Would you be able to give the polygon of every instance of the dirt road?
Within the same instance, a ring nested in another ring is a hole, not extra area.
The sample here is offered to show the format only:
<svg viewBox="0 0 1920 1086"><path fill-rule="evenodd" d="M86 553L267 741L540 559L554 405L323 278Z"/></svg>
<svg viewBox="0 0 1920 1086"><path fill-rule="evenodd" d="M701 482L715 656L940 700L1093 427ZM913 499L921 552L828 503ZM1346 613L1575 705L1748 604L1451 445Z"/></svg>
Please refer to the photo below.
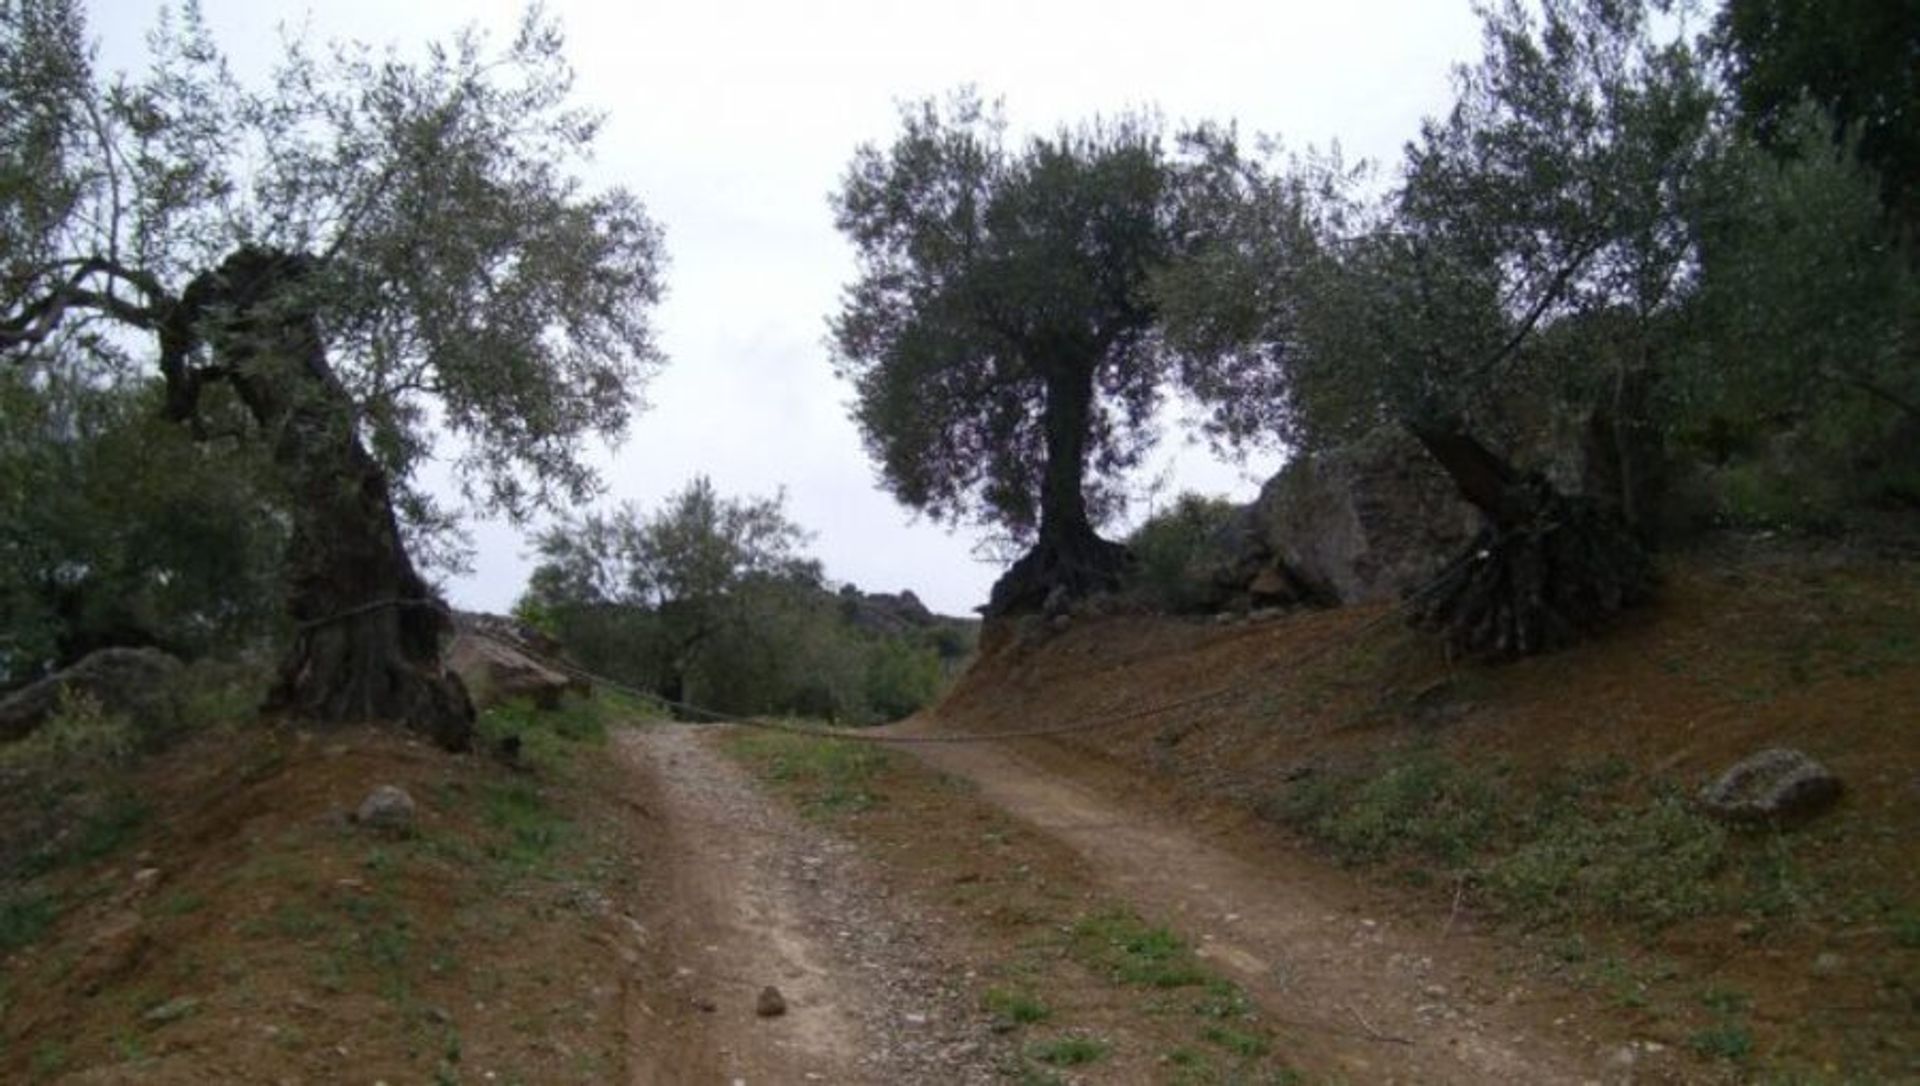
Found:
<svg viewBox="0 0 1920 1086"><path fill-rule="evenodd" d="M1542 1034L1542 1023L1516 1005L1525 993L1477 984L1471 994L1459 983L1485 967L1462 960L1461 948L1442 937L1402 930L1355 912L1352 893L1343 894L1321 873L1259 865L1201 838L1191 829L1129 803L1126 781L1099 782L1086 766L1068 767L1057 757L1044 766L1030 752L1048 748L1031 743L936 744L907 747L939 771L974 782L982 798L1071 847L1083 857L1109 892L1168 922L1197 944L1200 953L1244 985L1286 1035L1290 1062L1316 1078L1322 1074L1368 1083L1583 1083L1609 1080L1601 1052Z"/></svg>
<svg viewBox="0 0 1920 1086"><path fill-rule="evenodd" d="M743 772L710 746L713 729L660 725L621 731L617 751L634 776L635 792L666 825L664 894L639 936L645 963L626 1004L635 1086L713 1083L752 1086L793 1083L957 1084L995 1082L999 1040L966 996L963 966L947 963L911 905L891 898L849 844L765 798ZM757 1005L768 986L778 989L785 1012L766 1016Z"/></svg>
<svg viewBox="0 0 1920 1086"><path fill-rule="evenodd" d="M966 956L937 911L889 888L887 861L861 855L851 840L791 813L714 746L711 729L667 725L628 730L617 741L638 793L666 827L664 891L641 938L653 974L639 977L627 1007L637 1083L958 1083L999 1081L1018 1061L980 1012ZM1304 859L1252 855L1238 838L1198 827L1146 801L1120 770L1092 765L1046 743L906 746L937 772L973 783L979 800L1061 845L1088 871L1098 892L1169 924L1254 998L1277 1031L1288 1064L1316 1079L1373 1083L1612 1083L1636 1071L1608 1061L1619 1051L1537 1006L1521 982L1500 979L1488 955L1451 931L1414 927L1370 910L1345 876ZM787 1011L776 1018L756 1015L755 998L768 984L780 989Z"/></svg>

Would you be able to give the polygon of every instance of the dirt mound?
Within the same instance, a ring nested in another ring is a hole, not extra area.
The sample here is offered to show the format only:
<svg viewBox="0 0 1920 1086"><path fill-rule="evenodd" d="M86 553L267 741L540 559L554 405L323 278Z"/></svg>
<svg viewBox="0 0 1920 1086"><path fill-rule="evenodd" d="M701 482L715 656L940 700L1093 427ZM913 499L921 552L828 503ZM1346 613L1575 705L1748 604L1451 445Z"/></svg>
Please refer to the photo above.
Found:
<svg viewBox="0 0 1920 1086"><path fill-rule="evenodd" d="M262 1081L614 1081L625 1074L624 989L632 956L625 903L639 896L638 817L613 795L619 775L604 759L581 758L575 767L516 771L475 756L454 756L380 730L309 736L260 726L194 741L138 768L122 785L132 800L111 839L83 836L36 882L45 930L21 931L17 895L10 901L0 985L0 1080L171 1083ZM413 833L399 838L357 827L349 816L374 785L403 787L419 804Z"/></svg>

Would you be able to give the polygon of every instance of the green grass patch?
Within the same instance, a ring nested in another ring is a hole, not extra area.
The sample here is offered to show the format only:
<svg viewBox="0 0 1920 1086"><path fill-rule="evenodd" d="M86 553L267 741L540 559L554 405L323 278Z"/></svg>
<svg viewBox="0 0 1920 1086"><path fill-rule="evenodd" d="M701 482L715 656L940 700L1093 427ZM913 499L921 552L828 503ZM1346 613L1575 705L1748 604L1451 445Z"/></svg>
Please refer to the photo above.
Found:
<svg viewBox="0 0 1920 1086"><path fill-rule="evenodd" d="M487 857L522 872L549 866L556 851L569 836L572 826L546 800L539 786L533 782L516 780L489 786L482 794L483 818L494 836L484 847Z"/></svg>
<svg viewBox="0 0 1920 1086"><path fill-rule="evenodd" d="M1532 923L1563 922L1585 917L1607 917L1657 926L1718 909L1725 899L1716 877L1726 868L1729 850L1726 830L1691 809L1679 797L1665 794L1639 806L1600 812L1569 811L1541 824L1511 852L1485 862L1477 873L1493 904Z"/></svg>
<svg viewBox="0 0 1920 1086"><path fill-rule="evenodd" d="M1782 841L1736 839L1720 824L1693 810L1677 790L1632 780L1631 767L1616 758L1568 767L1536 783L1520 782L1503 769L1460 764L1424 746L1361 768L1320 772L1297 782L1264 807L1264 812L1300 829L1350 863L1398 863L1415 882L1435 882L1437 864L1452 879L1465 879L1483 904L1533 927L1596 918L1637 923L1652 928L1734 907L1765 916L1796 914L1814 892Z"/></svg>
<svg viewBox="0 0 1920 1086"><path fill-rule="evenodd" d="M11 951L31 944L39 939L58 918L60 909L57 899L50 895L41 893L25 893L0 899L0 952Z"/></svg>
<svg viewBox="0 0 1920 1086"><path fill-rule="evenodd" d="M1256 1059L1265 1055L1271 1050L1267 1039L1257 1034L1222 1026L1209 1026L1203 1032L1202 1037L1210 1043L1217 1045L1241 1059Z"/></svg>
<svg viewBox="0 0 1920 1086"><path fill-rule="evenodd" d="M889 754L871 744L769 731L742 730L729 735L726 748L752 766L758 775L792 795L805 813L818 817L855 813L871 808L881 801L875 779L889 764Z"/></svg>
<svg viewBox="0 0 1920 1086"><path fill-rule="evenodd" d="M1028 1057L1040 1063L1058 1067L1080 1066L1096 1062L1105 1057L1112 1046L1101 1040L1085 1037L1065 1037L1032 1045L1027 1050Z"/></svg>
<svg viewBox="0 0 1920 1086"><path fill-rule="evenodd" d="M996 988L987 990L982 999L982 1006L989 1012L1006 1021L1022 1025L1029 1025L1046 1021L1051 1015L1051 1009L1046 1003L1029 993Z"/></svg>
<svg viewBox="0 0 1920 1086"><path fill-rule="evenodd" d="M1070 950L1078 960L1124 984L1159 989L1172 989L1206 985L1213 978L1202 968L1184 941L1165 927L1147 925L1137 914L1125 909L1108 909L1083 916L1072 928Z"/></svg>
<svg viewBox="0 0 1920 1086"><path fill-rule="evenodd" d="M1462 767L1431 750L1421 749L1367 774L1320 773L1305 778L1288 791L1277 809L1282 820L1300 827L1332 847L1341 858L1350 862L1379 861L1401 852L1419 853L1458 866L1488 843L1496 827L1498 790L1493 775L1483 770Z"/></svg>
<svg viewBox="0 0 1920 1086"><path fill-rule="evenodd" d="M1729 1062L1742 1063L1751 1055L1753 1046L1751 1035L1744 1025L1729 1022L1696 1032L1689 1039L1689 1047L1702 1057Z"/></svg>
<svg viewBox="0 0 1920 1086"><path fill-rule="evenodd" d="M608 720L626 712L602 696L584 697L568 695L553 709L542 709L522 698L495 706L480 714L475 727L482 746L496 750L513 740L518 740L520 760L541 771L556 771L568 765L581 747L603 746L608 736Z"/></svg>

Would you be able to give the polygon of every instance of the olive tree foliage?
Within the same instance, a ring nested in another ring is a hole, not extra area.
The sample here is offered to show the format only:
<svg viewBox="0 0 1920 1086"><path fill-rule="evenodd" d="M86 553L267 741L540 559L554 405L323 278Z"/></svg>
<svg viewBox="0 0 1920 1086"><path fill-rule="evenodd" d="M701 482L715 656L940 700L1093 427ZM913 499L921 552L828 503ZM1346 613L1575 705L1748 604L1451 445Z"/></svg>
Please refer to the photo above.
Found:
<svg viewBox="0 0 1920 1086"><path fill-rule="evenodd" d="M1416 608L1416 620L1447 633L1461 650L1489 656L1523 655L1566 644L1609 614L1644 597L1650 584L1645 556L1608 513L1564 496L1545 478L1488 447L1519 449L1574 417L1592 434L1610 491L1602 500L1638 527L1657 494L1662 434L1653 414L1656 391L1678 356L1668 336L1698 278L1699 242L1692 213L1701 165L1715 155L1714 90L1684 20L1667 30L1643 0L1507 0L1483 9L1484 51L1478 63L1457 69L1455 103L1425 123L1390 180L1323 154L1272 165L1213 135L1214 213L1199 221L1200 254L1160 278L1174 338L1201 345L1236 337L1254 364L1227 368L1279 392L1236 425L1266 426L1309 455L1391 425L1411 430L1487 520L1487 531ZM1245 303L1244 283L1263 284L1265 302Z"/></svg>
<svg viewBox="0 0 1920 1086"><path fill-rule="evenodd" d="M819 589L820 566L800 553L808 536L786 516L784 497L734 499L721 496L705 476L696 478L650 516L631 502L612 512L566 517L537 537L540 559L519 609L589 655L588 664L610 668L678 702L688 699L688 680L731 631L751 623L755 609L788 587Z"/></svg>
<svg viewBox="0 0 1920 1086"><path fill-rule="evenodd" d="M1914 58L1920 47L1920 7L1909 0L1728 0L1715 20L1715 50L1725 64L1743 127L1771 152L1790 157L1808 152L1802 106L1812 103L1824 114L1826 133L1835 146L1849 147L1861 163L1876 173L1883 203L1910 231L1920 226L1920 66Z"/></svg>
<svg viewBox="0 0 1920 1086"><path fill-rule="evenodd" d="M1197 383L1199 365L1165 339L1151 280L1181 252L1178 206L1184 164L1167 153L1152 119L1131 114L1015 141L999 108L964 90L948 98L904 106L893 142L858 148L833 203L837 225L856 247L860 272L831 323L837 371L855 390L854 416L885 485L904 503L943 521L990 524L1032 549L994 589L994 610L1034 608L1057 587L1075 594L1110 585L1126 556L1094 531L1122 503L1118 483L1150 447L1154 411L1170 382Z"/></svg>
<svg viewBox="0 0 1920 1086"><path fill-rule="evenodd" d="M965 648L946 644L955 624L936 620L923 629L885 632L861 629L857 620L861 601L854 589L828 592L819 563L803 553L809 537L786 513L784 496L733 498L723 496L702 476L649 512L633 505L563 519L538 537L539 560L515 613L553 634L588 669L696 708L679 710L697 720L703 711L795 714L863 724L903 716L929 702L941 685L943 649L964 654Z"/></svg>
<svg viewBox="0 0 1920 1086"><path fill-rule="evenodd" d="M1456 73L1456 101L1445 115L1426 121L1394 177L1329 154L1297 156L1274 165L1224 145L1218 159L1233 177L1202 254L1162 282L1178 337L1238 336L1243 350L1265 351L1270 369L1268 415L1242 424L1271 426L1297 447L1325 447L1407 419L1454 419L1470 426L1502 428L1523 385L1596 401L1610 394L1621 371L1659 365L1662 324L1692 289L1699 252L1691 216L1701 164L1715 153L1714 92L1697 50L1684 32L1658 35L1648 6L1635 0L1550 0L1535 7L1511 1L1484 10L1484 56ZM1611 364L1582 371L1561 351L1536 350L1545 328L1608 321ZM1270 300L1249 307L1246 282L1257 282ZM1210 297L1223 294L1238 311L1226 322Z"/></svg>
<svg viewBox="0 0 1920 1086"><path fill-rule="evenodd" d="M457 470L481 505L519 516L544 502L588 497L595 481L578 454L588 435L622 432L634 402L632 387L658 363L647 317L660 292L660 232L628 191L587 192L567 168L590 152L602 118L568 104L572 83L558 26L533 7L503 49L472 29L428 48L419 61L360 43L314 48L291 41L265 89L238 85L194 4L161 16L148 73L99 83L91 71L78 8L61 0L12 0L8 48L66 76L59 104L44 100L53 77L1 87L8 117L47 113L45 146L17 171L52 175L33 201L8 200L7 221L39 222L37 250L9 244L2 346L124 366L151 366L154 345L104 343L86 333L109 323L154 332L192 279L244 247L313 257L299 300L322 314L330 364L352 402L356 424L391 475L403 481L431 450L436 428L461 438ZM184 359L176 395L220 378L214 359ZM50 21L66 30L58 48L33 27Z"/></svg>
<svg viewBox="0 0 1920 1086"><path fill-rule="evenodd" d="M184 657L236 653L281 633L280 553L287 536L287 521L261 457L243 445L197 442L159 416L160 390L151 383L104 387L55 370L0 369L0 615L0 687L33 679L48 668L69 665L92 650L112 645L154 645Z"/></svg>
<svg viewBox="0 0 1920 1086"><path fill-rule="evenodd" d="M502 46L468 31L413 58L361 45L289 45L265 87L243 88L231 74L194 4L161 19L147 72L104 81L91 71L80 10L69 0L6 0L0 25L0 113L34 138L8 147L1 216L10 244L0 294L0 356L94 374L160 373L167 416L208 437L230 403L244 411L243 435L267 448L292 518L288 603L297 627L274 702L312 720L402 719L457 745L465 741L464 700L440 679L438 639L445 625L409 558L395 510L415 529L445 524L445 517L410 480L443 433L456 442L455 472L474 503L518 517L544 504L586 497L596 481L579 456L588 437L623 432L640 382L658 363L647 316L660 291L660 233L629 192L587 190L570 170L589 153L601 120L568 104L572 80L555 24L533 8Z"/></svg>

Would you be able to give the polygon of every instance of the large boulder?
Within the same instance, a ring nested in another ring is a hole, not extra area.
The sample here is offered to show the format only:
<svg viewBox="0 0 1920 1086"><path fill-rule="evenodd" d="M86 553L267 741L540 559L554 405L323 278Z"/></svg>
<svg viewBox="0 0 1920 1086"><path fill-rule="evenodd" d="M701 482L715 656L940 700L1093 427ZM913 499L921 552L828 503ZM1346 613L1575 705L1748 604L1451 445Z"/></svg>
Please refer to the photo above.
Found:
<svg viewBox="0 0 1920 1086"><path fill-rule="evenodd" d="M95 651L67 668L0 698L0 742L11 742L28 736L58 711L67 692L89 696L108 712L128 715L137 724L172 714L172 681L182 668L182 662L169 654L153 648L111 648Z"/></svg>
<svg viewBox="0 0 1920 1086"><path fill-rule="evenodd" d="M543 708L556 708L565 692L579 685L571 676L540 662L504 637L476 631L463 631L447 655L447 665L462 681L476 709L484 709L513 699L528 699Z"/></svg>
<svg viewBox="0 0 1920 1086"><path fill-rule="evenodd" d="M1318 596L1348 604L1390 599L1427 581L1470 542L1481 525L1478 512L1460 498L1452 481L1412 438L1396 427L1382 430L1348 446L1318 454L1297 456L1268 482L1248 511L1241 533L1271 556L1272 568L1283 569Z"/></svg>

